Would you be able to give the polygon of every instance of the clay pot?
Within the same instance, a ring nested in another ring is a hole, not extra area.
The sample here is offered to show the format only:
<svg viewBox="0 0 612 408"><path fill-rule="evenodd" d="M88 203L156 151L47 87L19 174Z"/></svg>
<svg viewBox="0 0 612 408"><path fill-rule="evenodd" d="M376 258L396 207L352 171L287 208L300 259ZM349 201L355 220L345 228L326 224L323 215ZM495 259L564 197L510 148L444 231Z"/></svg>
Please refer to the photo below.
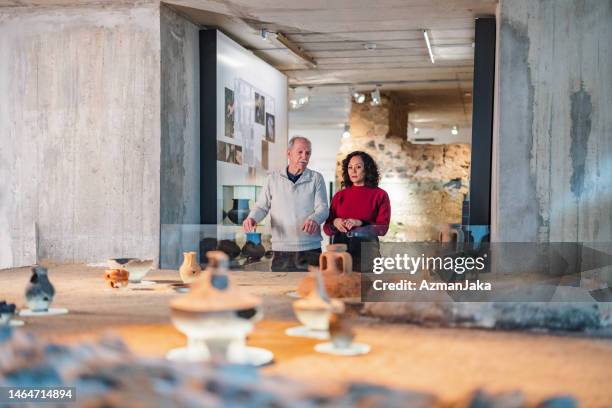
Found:
<svg viewBox="0 0 612 408"><path fill-rule="evenodd" d="M249 206L249 199L233 199L233 207L228 211L227 216L234 224L241 225L248 215L250 211Z"/></svg>
<svg viewBox="0 0 612 408"><path fill-rule="evenodd" d="M240 289L232 284L227 273L229 261L228 256L220 251L211 251L207 253L208 266L197 281L192 285L192 289L189 293L174 300L170 304L172 321L176 328L188 337L188 347L194 354L211 357L215 359L226 359L230 347L244 347L246 335L252 330L255 320L261 316L260 309L261 300L253 295L243 293Z"/></svg>
<svg viewBox="0 0 612 408"><path fill-rule="evenodd" d="M242 255L247 258L247 263L255 262L260 260L265 254L265 248L261 244L257 245L249 241L250 242L246 242L242 249Z"/></svg>
<svg viewBox="0 0 612 408"><path fill-rule="evenodd" d="M319 260L320 268L323 273L343 273L347 274L352 272L352 257L347 251L347 244L331 244L326 247L326 251L321 254Z"/></svg>
<svg viewBox="0 0 612 408"><path fill-rule="evenodd" d="M129 273L127 270L118 268L116 269L106 270L104 275L106 283L112 288L116 289L124 287L128 285L129 279Z"/></svg>
<svg viewBox="0 0 612 408"><path fill-rule="evenodd" d="M220 241L219 242L217 250L224 252L228 256L231 261L240 255L241 251L240 247L232 240L225 239Z"/></svg>
<svg viewBox="0 0 612 408"><path fill-rule="evenodd" d="M7 303L3 300L4 301L0 301L0 325L7 325L14 316L16 311L16 305L11 303Z"/></svg>
<svg viewBox="0 0 612 408"><path fill-rule="evenodd" d="M135 258L112 258L107 261L108 267L112 269L123 269L129 271L129 283L139 283L150 270L153 269L153 260L143 260Z"/></svg>
<svg viewBox="0 0 612 408"><path fill-rule="evenodd" d="M26 287L25 295L27 304L29 309L36 312L42 312L47 311L50 304L52 303L55 292L53 285L49 281L46 268L38 266L31 268L32 272L29 284Z"/></svg>
<svg viewBox="0 0 612 408"><path fill-rule="evenodd" d="M201 268L197 260L197 252L184 252L184 261L179 269L179 273L182 281L186 284L192 283L199 277L201 272Z"/></svg>
<svg viewBox="0 0 612 408"><path fill-rule="evenodd" d="M320 269L323 278L326 291L333 298L353 298L361 296L361 275L357 273L352 273L352 256L346 251L347 247L345 244L333 244L327 246L326 251L320 255ZM316 285L316 276L312 271L298 284L297 293L302 297L307 296L313 291Z"/></svg>
<svg viewBox="0 0 612 408"><path fill-rule="evenodd" d="M315 269L311 272L315 273L316 288L312 290L308 296L302 299L296 300L293 304L293 308L296 316L303 325L312 330L320 330L324 331L328 330L330 318L333 313L340 313L344 311L344 304L340 301L336 299L330 299L326 291L323 280L322 273Z"/></svg>

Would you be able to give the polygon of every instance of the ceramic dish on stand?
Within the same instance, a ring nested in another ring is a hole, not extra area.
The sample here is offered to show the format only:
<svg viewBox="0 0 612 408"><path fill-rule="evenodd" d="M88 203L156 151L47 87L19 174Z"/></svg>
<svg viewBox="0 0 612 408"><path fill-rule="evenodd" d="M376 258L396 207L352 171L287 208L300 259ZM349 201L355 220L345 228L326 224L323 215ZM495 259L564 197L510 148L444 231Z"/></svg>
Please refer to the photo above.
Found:
<svg viewBox="0 0 612 408"><path fill-rule="evenodd" d="M130 286L147 286L154 285L155 281L142 280L153 268L153 260L143 260L136 258L112 258L107 261L108 267L112 269L122 269L127 270L129 274L129 278L128 278Z"/></svg>
<svg viewBox="0 0 612 408"><path fill-rule="evenodd" d="M267 350L246 346L246 335L253 330L254 322L261 318L261 301L258 297L245 293L230 281L227 271L229 262L228 256L220 251L211 251L207 253L208 265L199 278L191 286L189 292L174 299L170 305L172 322L177 329L187 336L187 347L170 350L167 354L167 358L174 360L201 361L213 360L258 365L269 363L273 358L273 354Z"/></svg>

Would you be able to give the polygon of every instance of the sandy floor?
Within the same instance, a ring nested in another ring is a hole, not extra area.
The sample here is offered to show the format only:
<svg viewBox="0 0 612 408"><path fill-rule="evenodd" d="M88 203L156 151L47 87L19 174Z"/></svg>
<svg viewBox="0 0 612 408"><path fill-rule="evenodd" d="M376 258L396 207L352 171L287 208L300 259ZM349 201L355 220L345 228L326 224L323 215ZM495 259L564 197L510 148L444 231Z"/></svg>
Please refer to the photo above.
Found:
<svg viewBox="0 0 612 408"><path fill-rule="evenodd" d="M586 407L612 407L612 340L557 336L542 334L458 329L425 328L416 326L384 323L365 318L355 319L356 341L371 344L372 350L368 355L357 357L336 357L319 354L313 350L316 340L286 337L283 330L296 324L291 311L292 298L285 294L294 289L302 274L243 272L234 275L234 279L246 290L264 297L264 316L249 340L249 344L269 349L275 353L275 363L262 369L263 373L280 374L312 381L363 381L435 393L444 402L456 401L479 387L491 392L522 390L530 403L551 395L572 394ZM121 335L129 346L137 353L150 356L163 356L169 349L184 345L185 338L170 324L168 302L178 294L168 286L179 278L177 271L154 271L146 277L158 284L138 290L125 289L119 290L107 289L102 278L103 269L76 265L50 267L50 277L57 291L53 307L67 307L71 312L65 316L20 318L27 323L21 330L27 330L43 338L64 342L70 342L97 337L110 330ZM0 270L0 298L24 306L23 292L29 278L28 269Z"/></svg>

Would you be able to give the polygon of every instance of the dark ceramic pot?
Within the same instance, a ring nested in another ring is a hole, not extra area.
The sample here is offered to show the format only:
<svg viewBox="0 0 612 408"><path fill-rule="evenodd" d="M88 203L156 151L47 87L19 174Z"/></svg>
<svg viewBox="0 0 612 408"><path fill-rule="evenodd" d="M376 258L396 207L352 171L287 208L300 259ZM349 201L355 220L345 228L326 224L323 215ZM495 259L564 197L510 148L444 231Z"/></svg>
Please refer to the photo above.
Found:
<svg viewBox="0 0 612 408"><path fill-rule="evenodd" d="M32 273L29 284L27 285L25 295L28 306L32 311L39 312L47 311L49 306L53 300L55 292L53 285L49 281L47 273L47 269L39 266L36 266L31 269Z"/></svg>
<svg viewBox="0 0 612 408"><path fill-rule="evenodd" d="M240 247L233 241L231 240L226 240L228 239L219 241L218 247L217 250L221 251L228 255L230 259L230 260L234 259L240 255L241 251Z"/></svg>
<svg viewBox="0 0 612 408"><path fill-rule="evenodd" d="M251 241L247 241L242 249L242 255L246 257L248 262L255 262L260 260L264 256L266 251L262 244L256 244Z"/></svg>
<svg viewBox="0 0 612 408"><path fill-rule="evenodd" d="M239 225L243 223L243 222L247 217L250 211L249 206L249 199L233 199L233 206L227 214L228 218L235 224Z"/></svg>

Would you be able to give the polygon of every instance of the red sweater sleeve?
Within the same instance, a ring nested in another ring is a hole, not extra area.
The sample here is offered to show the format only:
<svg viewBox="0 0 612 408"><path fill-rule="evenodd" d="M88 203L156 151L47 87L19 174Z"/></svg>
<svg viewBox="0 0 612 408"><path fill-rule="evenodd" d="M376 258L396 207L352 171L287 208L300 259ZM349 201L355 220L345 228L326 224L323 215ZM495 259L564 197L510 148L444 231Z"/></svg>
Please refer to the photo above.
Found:
<svg viewBox="0 0 612 408"><path fill-rule="evenodd" d="M384 190L382 200L379 206L375 224L380 226L377 230L377 235L381 236L386 234L388 230L390 222L391 214L391 209L389 197L387 193Z"/></svg>

